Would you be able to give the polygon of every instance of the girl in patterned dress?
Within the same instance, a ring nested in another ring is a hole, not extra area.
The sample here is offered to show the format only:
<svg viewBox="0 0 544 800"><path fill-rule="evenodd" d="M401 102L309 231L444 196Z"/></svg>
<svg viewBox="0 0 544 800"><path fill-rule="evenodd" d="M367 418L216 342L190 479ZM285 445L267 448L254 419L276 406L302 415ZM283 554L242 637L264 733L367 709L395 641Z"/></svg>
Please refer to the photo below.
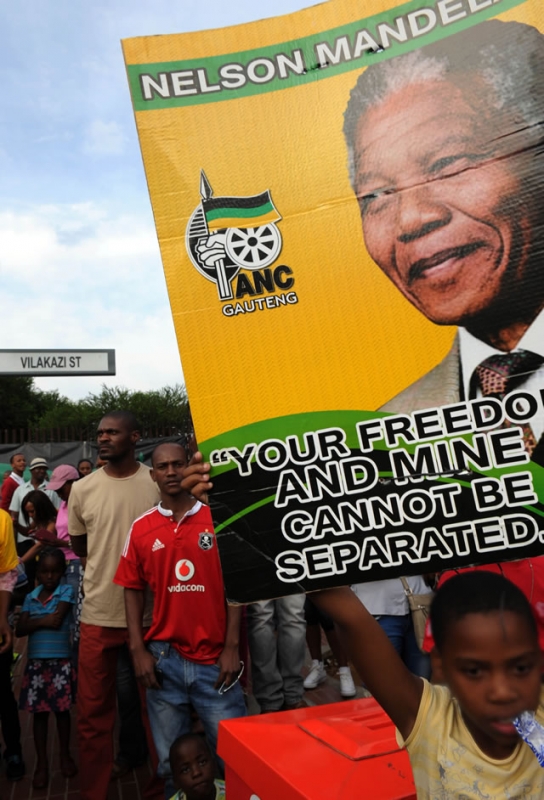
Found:
<svg viewBox="0 0 544 800"><path fill-rule="evenodd" d="M55 714L59 739L61 773L66 777L73 777L78 771L70 753L70 708L74 699L75 673L71 657L70 628L73 607L75 600L72 586L60 583L66 569L66 561L62 550L46 548L40 552L36 576L39 585L25 599L16 632L17 636L28 636L28 659L25 671L19 704L21 709L33 713L33 730L37 761L33 782L33 788L45 788L49 781L47 753L47 736L49 713Z"/></svg>

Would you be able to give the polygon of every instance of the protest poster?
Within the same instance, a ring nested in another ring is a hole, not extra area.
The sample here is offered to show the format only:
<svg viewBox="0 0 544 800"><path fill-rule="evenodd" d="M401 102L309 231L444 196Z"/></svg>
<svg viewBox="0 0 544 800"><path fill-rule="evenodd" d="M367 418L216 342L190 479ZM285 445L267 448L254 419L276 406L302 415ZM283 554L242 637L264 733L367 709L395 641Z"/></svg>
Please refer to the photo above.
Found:
<svg viewBox="0 0 544 800"><path fill-rule="evenodd" d="M543 252L544 8L539 0L418 0L394 6L390 0L333 0L288 16L225 29L124 40L123 46L134 110L188 392L200 449L212 465L217 534L229 600L246 602L337 585L525 557L544 552L544 385Z"/></svg>

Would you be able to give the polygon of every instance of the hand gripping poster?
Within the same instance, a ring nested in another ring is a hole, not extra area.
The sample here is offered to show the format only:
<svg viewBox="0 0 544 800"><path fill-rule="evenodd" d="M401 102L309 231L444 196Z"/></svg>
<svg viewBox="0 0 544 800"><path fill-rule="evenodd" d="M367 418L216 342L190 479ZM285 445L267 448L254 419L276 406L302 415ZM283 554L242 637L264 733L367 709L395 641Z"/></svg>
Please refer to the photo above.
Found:
<svg viewBox="0 0 544 800"><path fill-rule="evenodd" d="M212 467L215 525L229 599L242 603L337 585L535 556L544 552L544 8L541 0L418 0L394 6L390 0L332 0L292 15L226 29L125 40L123 44L133 104L178 340L199 446Z"/></svg>

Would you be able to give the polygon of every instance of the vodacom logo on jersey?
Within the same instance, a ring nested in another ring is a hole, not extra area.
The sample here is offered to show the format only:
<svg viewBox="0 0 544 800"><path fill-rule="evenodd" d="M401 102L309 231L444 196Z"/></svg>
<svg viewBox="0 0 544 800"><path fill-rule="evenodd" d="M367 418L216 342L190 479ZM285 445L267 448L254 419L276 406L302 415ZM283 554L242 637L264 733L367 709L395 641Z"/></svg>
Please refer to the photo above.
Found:
<svg viewBox="0 0 544 800"><path fill-rule="evenodd" d="M180 581L187 581L193 578L195 572L195 568L193 563L187 559L183 559L178 561L175 567L175 572L176 578Z"/></svg>
<svg viewBox="0 0 544 800"><path fill-rule="evenodd" d="M179 583L167 587L169 592L205 592L205 586L198 584L192 584L186 583L194 577L195 573L195 566L189 559L180 559L175 566L175 576Z"/></svg>

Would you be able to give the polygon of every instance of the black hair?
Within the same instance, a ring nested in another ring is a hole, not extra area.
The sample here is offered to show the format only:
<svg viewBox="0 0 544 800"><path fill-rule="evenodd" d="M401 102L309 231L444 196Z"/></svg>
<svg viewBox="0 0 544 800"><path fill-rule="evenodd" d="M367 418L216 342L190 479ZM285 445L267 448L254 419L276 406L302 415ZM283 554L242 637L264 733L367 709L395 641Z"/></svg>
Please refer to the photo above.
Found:
<svg viewBox="0 0 544 800"><path fill-rule="evenodd" d="M88 463L93 467L93 463L91 459L87 458L83 458L78 461L77 466L78 471L79 471L80 465L85 462Z"/></svg>
<svg viewBox="0 0 544 800"><path fill-rule="evenodd" d="M111 418L122 420L130 432L141 431L141 426L135 415L131 411L119 410L112 411L109 411L103 414L102 419Z"/></svg>
<svg viewBox="0 0 544 800"><path fill-rule="evenodd" d="M151 464L154 465L154 460L155 454L159 448L165 445L170 445L179 446L183 451L185 455L186 460L189 461L189 455L187 451L187 447L183 443L179 442L164 441L156 445L151 454Z"/></svg>
<svg viewBox="0 0 544 800"><path fill-rule="evenodd" d="M10 457L9 462L11 464L13 464L13 462L16 456L24 456L24 453L20 452L16 452Z"/></svg>
<svg viewBox="0 0 544 800"><path fill-rule="evenodd" d="M194 733L188 733L182 735L175 739L170 748L169 753L169 761L171 769L173 770L174 762L178 755L177 750L183 745L188 742L193 741L197 743L202 744L212 758L212 755L209 744L202 734Z"/></svg>
<svg viewBox="0 0 544 800"><path fill-rule="evenodd" d="M55 507L48 496L42 490L33 490L26 495L23 500L21 506L25 520L28 524L31 518L25 507L29 501L33 504L35 511L33 519L36 528L46 528L48 524L56 519L57 513Z"/></svg>
<svg viewBox="0 0 544 800"><path fill-rule="evenodd" d="M51 558L57 560L62 569L63 575L66 570L66 558L64 552L60 548L50 547L45 547L44 549L40 550L37 556L38 570L40 565L46 558Z"/></svg>
<svg viewBox="0 0 544 800"><path fill-rule="evenodd" d="M459 574L446 581L438 590L432 602L430 614L431 628L437 650L441 651L447 639L448 631L452 624L460 620L469 614L480 613L484 614L499 611L508 611L517 614L526 621L532 633L537 637L537 625L529 601L520 589L502 575L484 570L480 570Z"/></svg>
<svg viewBox="0 0 544 800"><path fill-rule="evenodd" d="M542 78L544 63L544 36L533 26L522 23L488 20L468 29L387 61L371 64L360 76L351 94L344 118L344 132L348 148L350 177L355 188L357 153L357 131L359 120L368 109L379 104L391 93L395 93L412 84L427 80L443 80L457 83L460 87L475 86L478 76L488 89L484 99L498 110L508 109L520 119L519 126L528 136L532 130L540 139L544 113L544 94Z"/></svg>

